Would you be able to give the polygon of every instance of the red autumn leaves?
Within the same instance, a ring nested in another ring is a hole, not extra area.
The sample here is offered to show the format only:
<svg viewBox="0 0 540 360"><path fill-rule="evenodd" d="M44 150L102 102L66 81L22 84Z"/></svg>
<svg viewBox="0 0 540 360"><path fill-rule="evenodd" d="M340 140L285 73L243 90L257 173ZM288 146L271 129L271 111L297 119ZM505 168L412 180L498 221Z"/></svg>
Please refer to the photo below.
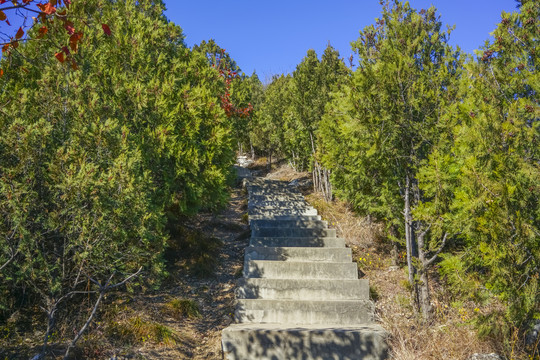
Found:
<svg viewBox="0 0 540 360"><path fill-rule="evenodd" d="M234 105L231 100L230 93L230 89L233 79L240 77L236 72L231 70L228 66L227 62L223 58L225 54L225 49L221 50L220 58L216 60L220 76L225 79L225 94L221 96L221 106L225 112L228 117L237 116L242 117L246 117L250 115L254 107L249 103L248 107L243 108L239 108ZM216 67L216 64L211 66Z"/></svg>
<svg viewBox="0 0 540 360"><path fill-rule="evenodd" d="M47 2L35 4L39 12L34 24L41 23L42 26L37 30L36 39L43 39L50 30L50 26L53 22L58 21L62 24L69 38L67 45L59 45L60 50L54 54L55 58L62 63L68 61L74 70L78 68L72 54L77 52L80 43L83 38L83 32L76 29L72 21L70 21L67 12L72 2L71 0L51 0ZM25 40L23 37L25 33L24 29L20 27L14 37L8 42L2 45L2 52L9 56L12 49L17 49L19 42ZM15 5L8 8L24 10L36 0L19 0L11 2ZM102 29L106 36L111 36L112 33L108 25L102 23ZM0 21L5 21L10 25L5 12L0 9ZM60 6L66 7L61 12L56 9ZM9 0L0 0L0 6L8 1ZM27 8L30 12L35 10Z"/></svg>

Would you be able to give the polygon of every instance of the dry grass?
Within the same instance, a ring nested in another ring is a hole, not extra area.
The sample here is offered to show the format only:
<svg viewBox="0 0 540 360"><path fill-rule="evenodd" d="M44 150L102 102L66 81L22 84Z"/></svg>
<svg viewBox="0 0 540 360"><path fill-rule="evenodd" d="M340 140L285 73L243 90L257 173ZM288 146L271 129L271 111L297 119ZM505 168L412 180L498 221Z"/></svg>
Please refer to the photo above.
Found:
<svg viewBox="0 0 540 360"><path fill-rule="evenodd" d="M285 163L280 163L282 164L277 164L275 169L271 173L266 176L267 178L272 179L290 182L294 180L299 179L311 178L311 174L308 172L296 172L289 164Z"/></svg>
<svg viewBox="0 0 540 360"><path fill-rule="evenodd" d="M383 245L382 241L384 238L384 230L382 225L374 222L368 217L361 217L353 212L346 202L337 200L330 203L325 201L320 193L313 193L306 196L306 200L315 207L324 219L328 221L329 225L337 230L338 235L345 238L347 243L351 247L357 246L362 249L368 249Z"/></svg>
<svg viewBox="0 0 540 360"><path fill-rule="evenodd" d="M430 285L433 305L436 313L435 318L430 324L423 323L415 313L411 301L406 272L404 264L399 267L392 266L390 244L386 241L383 226L369 219L356 215L345 202L339 201L328 203L318 194L310 194L305 197L329 223L330 227L336 228L339 236L344 237L348 246L353 249L353 258L358 264L360 275L370 279L370 293L376 308L376 318L390 334L391 359L402 360L417 360L466 359L474 353L501 353L501 348L488 340L480 340L470 320L475 308L475 304L452 303L440 283L436 271L432 275L432 281Z"/></svg>

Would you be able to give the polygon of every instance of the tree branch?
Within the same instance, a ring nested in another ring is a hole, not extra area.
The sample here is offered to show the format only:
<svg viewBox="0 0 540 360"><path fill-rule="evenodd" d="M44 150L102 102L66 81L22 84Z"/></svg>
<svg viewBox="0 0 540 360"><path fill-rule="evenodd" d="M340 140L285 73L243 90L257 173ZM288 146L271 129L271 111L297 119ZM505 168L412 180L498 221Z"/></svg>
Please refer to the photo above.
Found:
<svg viewBox="0 0 540 360"><path fill-rule="evenodd" d="M87 329L96 313L100 303L107 292L112 289L119 287L123 285L136 276L141 272L143 267L141 266L138 271L132 274L127 277L122 281L118 283L113 285L109 285L115 273L112 274L105 283L104 285L100 285L97 281L89 277L88 278L93 282L98 284L99 288L99 296L94 305L92 311L89 316L87 320L71 342L66 351L63 359L65 360L68 358L70 350L74 347L76 343Z"/></svg>
<svg viewBox="0 0 540 360"><path fill-rule="evenodd" d="M0 271L1 271L13 261L16 256L19 252L18 250L14 253L12 253L11 257L1 266L0 267Z"/></svg>
<svg viewBox="0 0 540 360"><path fill-rule="evenodd" d="M439 248L432 257L428 260L426 262L424 265L426 267L432 264L436 259L443 249L446 243L447 239L448 233L445 233L440 247Z"/></svg>

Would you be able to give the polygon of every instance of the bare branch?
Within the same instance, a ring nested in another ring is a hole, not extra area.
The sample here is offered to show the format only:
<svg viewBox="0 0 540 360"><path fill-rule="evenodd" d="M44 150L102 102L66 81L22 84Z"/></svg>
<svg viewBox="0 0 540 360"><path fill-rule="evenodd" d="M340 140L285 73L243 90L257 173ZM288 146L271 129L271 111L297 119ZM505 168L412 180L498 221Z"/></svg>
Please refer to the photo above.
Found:
<svg viewBox="0 0 540 360"><path fill-rule="evenodd" d="M0 267L0 271L1 271L13 261L16 256L19 252L19 251L14 252L16 253L12 253L11 257L1 266Z"/></svg>
<svg viewBox="0 0 540 360"><path fill-rule="evenodd" d="M424 265L426 267L430 265L436 260L438 255L440 254L444 247L446 243L447 239L448 233L445 233L443 237L441 245L437 251L435 253Z"/></svg>
<svg viewBox="0 0 540 360"><path fill-rule="evenodd" d="M109 285L110 282L115 274L114 272L107 280L104 286L100 285L99 296L95 303L91 313L82 327L71 342L66 351L64 356L64 360L68 358L70 350L74 347L76 343L80 338L86 330L93 319L96 313L100 303L106 293L110 290L121 286L137 275L141 272L143 267L141 266L138 271L132 274L127 277L122 281L118 283L113 285Z"/></svg>
<svg viewBox="0 0 540 360"><path fill-rule="evenodd" d="M138 271L130 275L125 279L121 282L113 285L108 286L103 290L107 291L111 289L116 288L123 285L136 276L141 272L143 267L141 266L138 270Z"/></svg>

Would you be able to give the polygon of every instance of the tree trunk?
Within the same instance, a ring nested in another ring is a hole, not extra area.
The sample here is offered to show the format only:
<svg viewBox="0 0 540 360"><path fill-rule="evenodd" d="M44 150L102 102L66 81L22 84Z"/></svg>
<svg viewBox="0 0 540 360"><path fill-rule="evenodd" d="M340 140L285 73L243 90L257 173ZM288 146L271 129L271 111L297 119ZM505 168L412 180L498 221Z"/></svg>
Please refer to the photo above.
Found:
<svg viewBox="0 0 540 360"><path fill-rule="evenodd" d="M404 210L405 232L406 240L407 262L409 277L409 282L412 288L412 295L413 301L418 309L419 305L418 292L418 286L415 278L416 272L415 264L413 259L416 257L414 233L413 222L411 210L410 196L411 192L411 183L409 175L406 175L405 189L404 194Z"/></svg>
<svg viewBox="0 0 540 360"><path fill-rule="evenodd" d="M421 233L418 237L418 248L420 264L421 268L418 270L419 276L418 288L419 294L419 305L421 310L422 316L424 320L431 320L432 310L429 288L427 268L428 268L428 260L426 259L425 244L424 239L427 231Z"/></svg>
<svg viewBox="0 0 540 360"><path fill-rule="evenodd" d="M251 159L254 160L255 158L255 152L252 141L250 138L250 145L251 155Z"/></svg>
<svg viewBox="0 0 540 360"><path fill-rule="evenodd" d="M270 171L271 171L272 159L272 150L271 148L268 152L267 163L267 170Z"/></svg>

